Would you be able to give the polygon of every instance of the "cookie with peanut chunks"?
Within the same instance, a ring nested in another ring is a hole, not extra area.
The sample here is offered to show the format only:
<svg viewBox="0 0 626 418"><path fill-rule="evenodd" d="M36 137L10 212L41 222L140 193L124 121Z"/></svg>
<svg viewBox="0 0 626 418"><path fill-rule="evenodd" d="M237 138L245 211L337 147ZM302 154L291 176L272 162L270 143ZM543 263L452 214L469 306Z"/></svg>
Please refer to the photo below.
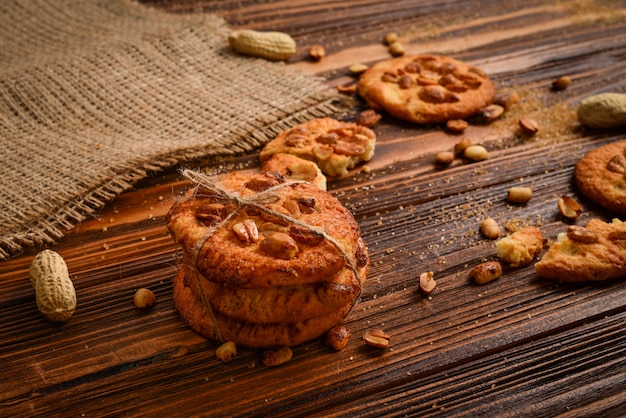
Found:
<svg viewBox="0 0 626 418"><path fill-rule="evenodd" d="M419 55L394 58L376 63L360 75L358 86L359 95L375 110L383 110L393 116L403 120L420 124L432 124L470 117L493 102L495 98L495 88L484 71L467 63L443 55Z"/></svg>
<svg viewBox="0 0 626 418"><path fill-rule="evenodd" d="M502 260L506 262L512 267L519 267L527 265L533 261L533 259L539 255L543 249L545 241L540 230L536 227L528 226L516 231L510 235L501 239L496 242L496 252L498 257Z"/></svg>
<svg viewBox="0 0 626 418"><path fill-rule="evenodd" d="M570 282L601 281L611 279L626 277L626 223L615 218L610 224L598 219L591 219L585 227L577 226L570 226L567 232L561 233L540 261L535 264L535 269L538 276L547 279Z"/></svg>
<svg viewBox="0 0 626 418"><path fill-rule="evenodd" d="M308 181L316 185L322 190L327 191L327 180L323 173L315 162L308 160L289 154L274 154L267 160L262 163L261 172L272 171L279 173L289 180L293 180Z"/></svg>
<svg viewBox="0 0 626 418"><path fill-rule="evenodd" d="M579 191L586 197L601 206L626 217L626 139L595 148L580 158L575 167L575 178Z"/></svg>
<svg viewBox="0 0 626 418"><path fill-rule="evenodd" d="M238 347L250 349L262 349L280 346L294 346L318 337L322 335L339 323L350 310L353 304L349 303L328 315L302 320L294 317L291 322L260 324L237 320L224 315L214 310L208 311L203 301L202 296L195 293L189 285L195 278L191 269L180 269L173 281L173 298L175 306L180 316L192 330L209 339L217 341L234 341Z"/></svg>
<svg viewBox="0 0 626 418"><path fill-rule="evenodd" d="M190 266L192 262L185 257L181 268L189 269L188 276L195 275L195 279L189 280L188 285L196 295L204 294L207 302L215 311L227 317L241 321L262 324L285 322L291 322L296 318L301 321L317 317L330 315L338 309L355 300L359 295L369 269L369 263L358 268L360 280L351 269L345 268L335 275L317 283L300 285L299 284L255 289L233 287L208 280Z"/></svg>
<svg viewBox="0 0 626 418"><path fill-rule="evenodd" d="M233 172L216 179L216 185L238 199L256 200L257 206L235 202L216 195L215 191L200 187L189 190L185 196L174 204L166 216L167 227L185 252L192 256L193 265L207 280L238 288L258 288L316 283L332 277L348 265L363 266L368 257L360 243L360 228L351 213L332 195L307 182L285 182L283 177L274 172L258 173Z"/></svg>
<svg viewBox="0 0 626 418"><path fill-rule="evenodd" d="M376 139L375 133L369 128L350 122L341 121L330 118L316 118L300 124L283 132L265 146L260 153L260 159L263 164L275 154L291 154L306 160L314 161L325 175L333 177L346 176L357 164L370 160L374 154Z"/></svg>

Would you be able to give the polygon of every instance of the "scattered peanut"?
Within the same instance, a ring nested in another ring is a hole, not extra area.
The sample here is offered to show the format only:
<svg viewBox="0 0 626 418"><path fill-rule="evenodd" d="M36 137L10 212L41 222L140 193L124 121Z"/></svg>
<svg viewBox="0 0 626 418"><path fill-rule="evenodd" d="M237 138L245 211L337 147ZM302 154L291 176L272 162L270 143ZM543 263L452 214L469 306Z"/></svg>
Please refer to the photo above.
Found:
<svg viewBox="0 0 626 418"><path fill-rule="evenodd" d="M481 233L485 238L492 239L498 239L501 234L501 229L496 220L492 218L486 218L481 222L480 229Z"/></svg>
<svg viewBox="0 0 626 418"><path fill-rule="evenodd" d="M285 346L281 346L276 348L267 350L263 352L262 357L262 364L265 366L270 366L270 367L282 365L283 364L291 359L293 355L292 351L289 347Z"/></svg>
<svg viewBox="0 0 626 418"><path fill-rule="evenodd" d="M482 161L488 159L489 155L487 149L480 145L470 145L465 149L463 153L464 157L474 161Z"/></svg>
<svg viewBox="0 0 626 418"><path fill-rule="evenodd" d="M521 204L526 203L531 200L533 193L532 188L526 187L517 186L515 187L511 187L508 191L507 200L512 203Z"/></svg>
<svg viewBox="0 0 626 418"><path fill-rule="evenodd" d="M382 117L382 116L372 109L369 109L359 113L356 118L355 122L359 125L367 127L371 127L378 123Z"/></svg>
<svg viewBox="0 0 626 418"><path fill-rule="evenodd" d="M364 64L356 63L357 64L353 64L348 68L349 72L355 75L358 75L364 72L369 68L368 66Z"/></svg>
<svg viewBox="0 0 626 418"><path fill-rule="evenodd" d="M496 104L492 104L482 109L478 112L484 122L489 123L493 122L501 116L504 112L504 107Z"/></svg>
<svg viewBox="0 0 626 418"><path fill-rule="evenodd" d="M345 326L341 325L337 325L327 332L325 340L326 344L330 347L337 351L342 350L347 344L349 340L350 336L350 332Z"/></svg>
<svg viewBox="0 0 626 418"><path fill-rule="evenodd" d="M468 127L468 123L464 120L460 119L457 119L453 120L448 120L446 123L446 128L452 132L457 133L461 133L465 131Z"/></svg>
<svg viewBox="0 0 626 418"><path fill-rule="evenodd" d="M356 83L350 83L343 85L339 85L336 87L338 92L349 95L352 94L356 93L357 89L357 87Z"/></svg>
<svg viewBox="0 0 626 418"><path fill-rule="evenodd" d="M372 330L369 330L365 333L363 338L366 343L367 344L373 347L380 348L388 348L390 344L390 340L391 336L387 334L381 329L376 329Z"/></svg>
<svg viewBox="0 0 626 418"><path fill-rule="evenodd" d="M488 261L490 262L485 262L476 266L471 270L469 274L472 279L478 284L485 284L490 282L498 278L502 275L502 267L500 263L496 261Z"/></svg>
<svg viewBox="0 0 626 418"><path fill-rule="evenodd" d="M325 55L325 50L323 46L321 45L313 45L309 50L309 56L315 61L320 61Z"/></svg>
<svg viewBox="0 0 626 418"><path fill-rule="evenodd" d="M582 211L582 207L573 199L567 195L563 195L558 201L558 208L562 216L569 219L574 219L578 218Z"/></svg>
<svg viewBox="0 0 626 418"><path fill-rule="evenodd" d="M425 272L420 275L419 284L419 288L421 292L425 295L429 295L435 290L436 286L436 282L434 279L434 275L432 271L428 271L430 272Z"/></svg>
<svg viewBox="0 0 626 418"><path fill-rule="evenodd" d="M291 36L285 33L272 31L267 32L263 32L247 29L242 29L231 32L228 37L228 41L233 49L241 54L253 56L276 61L289 59L296 51L296 42Z"/></svg>
<svg viewBox="0 0 626 418"><path fill-rule="evenodd" d="M528 135L533 135L538 132L539 128L538 124L534 119L526 117L523 117L519 119L518 123L520 128L522 132Z"/></svg>
<svg viewBox="0 0 626 418"><path fill-rule="evenodd" d="M459 155L463 154L466 149L471 145L472 145L471 140L467 138L464 138L454 145L454 154Z"/></svg>
<svg viewBox="0 0 626 418"><path fill-rule="evenodd" d="M63 322L69 319L73 315L76 305L76 298L75 289L69 275L68 269L66 264L62 257L56 252L49 250L44 250L38 254L31 263L29 270L30 279L36 295L36 303L39 310L43 315L47 319L54 322Z"/></svg>
<svg viewBox="0 0 626 418"><path fill-rule="evenodd" d="M217 358L221 361L225 363L231 361L237 354L236 344L232 340L224 343L217 348L215 353Z"/></svg>
<svg viewBox="0 0 626 418"><path fill-rule="evenodd" d="M405 49L403 45L403 44L398 41L396 41L391 44L390 44L388 48L389 52L392 56L397 57L401 56L405 54Z"/></svg>
<svg viewBox="0 0 626 418"><path fill-rule="evenodd" d="M455 157L454 153L449 151L441 151L443 152L438 152L435 156L435 163L439 165L446 165L444 166L450 165L453 161Z"/></svg>
<svg viewBox="0 0 626 418"><path fill-rule="evenodd" d="M156 301L156 297L154 293L150 290L146 288L140 288L135 292L134 297L134 304L137 308L142 309L146 309L150 308L154 305Z"/></svg>
<svg viewBox="0 0 626 418"><path fill-rule="evenodd" d="M567 235L571 240L589 244L597 242L598 238L595 232L589 230L581 226L577 225L568 226Z"/></svg>
<svg viewBox="0 0 626 418"><path fill-rule="evenodd" d="M399 40L397 33L393 32L391 32L386 34L385 35L383 41L385 45L390 45Z"/></svg>
<svg viewBox="0 0 626 418"><path fill-rule="evenodd" d="M626 126L626 93L604 93L588 97L579 104L577 112L578 118L581 124L590 128L610 128L622 126Z"/></svg>
<svg viewBox="0 0 626 418"><path fill-rule="evenodd" d="M571 83L571 78L568 76L561 76L553 81L552 84L552 88L555 90L564 90L568 88Z"/></svg>

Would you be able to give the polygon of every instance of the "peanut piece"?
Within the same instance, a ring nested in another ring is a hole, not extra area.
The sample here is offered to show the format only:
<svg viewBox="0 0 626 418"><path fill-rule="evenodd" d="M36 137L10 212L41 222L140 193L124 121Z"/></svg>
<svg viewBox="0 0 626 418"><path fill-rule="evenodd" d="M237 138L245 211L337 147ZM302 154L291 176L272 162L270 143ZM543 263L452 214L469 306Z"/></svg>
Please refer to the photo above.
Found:
<svg viewBox="0 0 626 418"><path fill-rule="evenodd" d="M567 195L563 195L558 201L558 208L562 216L563 216L569 219L574 219L578 218L582 211L582 207L573 199Z"/></svg>
<svg viewBox="0 0 626 418"><path fill-rule="evenodd" d="M231 32L228 37L229 44L235 51L245 55L248 55L275 61L286 60L290 58L296 51L296 43L294 39L286 33L270 31L271 32L263 32L247 29L242 29Z"/></svg>
<svg viewBox="0 0 626 418"><path fill-rule="evenodd" d="M568 88L571 83L571 78L568 76L561 76L553 81L552 84L552 88L555 90L564 90Z"/></svg>
<svg viewBox="0 0 626 418"><path fill-rule="evenodd" d="M367 127L371 127L375 125L383 117L371 108L362 112L357 115L355 122L359 125Z"/></svg>
<svg viewBox="0 0 626 418"><path fill-rule="evenodd" d="M393 57L397 57L401 56L405 54L405 49L402 43L398 41L396 41L389 45L388 49L390 53Z"/></svg>
<svg viewBox="0 0 626 418"><path fill-rule="evenodd" d="M539 128L537 122L533 119L527 117L523 117L519 119L518 123L520 128L522 132L528 135L533 135L538 132Z"/></svg>
<svg viewBox="0 0 626 418"><path fill-rule="evenodd" d="M450 165L454 160L455 156L453 152L447 151L441 151L443 152L438 152L435 157L435 163L439 165Z"/></svg>
<svg viewBox="0 0 626 418"><path fill-rule="evenodd" d="M626 125L626 93L603 93L597 95L591 96L581 101L578 107L577 114L579 121L585 126L591 128L596 128L600 129L617 127Z"/></svg>
<svg viewBox="0 0 626 418"><path fill-rule="evenodd" d="M463 154L466 149L471 145L472 145L471 140L467 138L462 138L459 142L454 145L454 154L459 155Z"/></svg>
<svg viewBox="0 0 626 418"><path fill-rule="evenodd" d="M267 350L263 352L262 357L262 365L270 367L278 366L283 364L291 359L293 355L292 350L286 346L282 346L277 348Z"/></svg>
<svg viewBox="0 0 626 418"><path fill-rule="evenodd" d="M355 75L358 75L364 72L369 68L367 65L359 63L354 63L356 64L353 64L348 68L349 72Z"/></svg>
<svg viewBox="0 0 626 418"><path fill-rule="evenodd" d="M464 157L474 161L482 161L488 159L489 155L487 149L480 145L470 145L465 149L463 153Z"/></svg>
<svg viewBox="0 0 626 418"><path fill-rule="evenodd" d="M277 258L287 260L292 259L298 254L298 246L292 237L285 233L279 232L274 232L263 240L260 245L260 249L267 254Z"/></svg>
<svg viewBox="0 0 626 418"><path fill-rule="evenodd" d="M75 289L69 275L68 269L66 264L62 257L56 252L49 250L44 250L38 254L31 263L29 270L30 279L36 295L36 303L39 310L43 315L47 319L54 322L63 322L69 319L73 315L76 305L76 298Z"/></svg>
<svg viewBox="0 0 626 418"><path fill-rule="evenodd" d="M134 304L137 308L142 309L148 309L155 305L156 300L156 296L150 289L144 288L140 288L135 292L134 297Z"/></svg>
<svg viewBox="0 0 626 418"><path fill-rule="evenodd" d="M309 56L315 61L320 61L325 55L325 50L323 46L321 45L313 45L309 50Z"/></svg>
<svg viewBox="0 0 626 418"><path fill-rule="evenodd" d="M436 282L434 279L434 275L432 271L428 271L430 272L425 272L420 275L419 284L419 288L421 292L425 295L429 295L435 290L436 286Z"/></svg>
<svg viewBox="0 0 626 418"><path fill-rule="evenodd" d="M254 220L250 219L246 219L242 222L238 222L231 227L232 231L239 240L244 243L252 243L258 241L259 237L259 233L258 229Z"/></svg>
<svg viewBox="0 0 626 418"><path fill-rule="evenodd" d="M481 233L485 238L492 239L498 239L501 234L501 229L496 220L492 218L486 218L481 222L480 229Z"/></svg>
<svg viewBox="0 0 626 418"><path fill-rule="evenodd" d="M496 261L489 261L478 265L471 270L469 274L472 279L478 284L485 284L493 281L498 278L502 275L502 267L500 263Z"/></svg>
<svg viewBox="0 0 626 418"><path fill-rule="evenodd" d="M619 155L614 155L611 159L607 164L607 170L611 171L612 172L620 174L624 174L626 171L626 160L623 156Z"/></svg>
<svg viewBox="0 0 626 418"><path fill-rule="evenodd" d="M456 120L448 120L446 123L446 128L451 131L455 133L460 133L464 132L467 128L468 124L465 120L459 119Z"/></svg>
<svg viewBox="0 0 626 418"><path fill-rule="evenodd" d="M326 344L335 350L338 351L342 350L347 344L351 335L349 330L345 326L341 325L337 325L327 332L325 339Z"/></svg>
<svg viewBox="0 0 626 418"><path fill-rule="evenodd" d="M385 34L383 41L385 45L390 45L397 41L398 41L398 37L397 33L393 32L392 32Z"/></svg>
<svg viewBox="0 0 626 418"><path fill-rule="evenodd" d="M512 203L521 204L526 203L531 200L533 193L532 188L528 187L521 187L511 187L508 191L507 200Z"/></svg>
<svg viewBox="0 0 626 418"><path fill-rule="evenodd" d="M367 344L373 347L380 348L388 348L390 344L390 340L391 336L387 334L381 329L376 329L372 330L368 330L364 335L363 338L366 343Z"/></svg>
<svg viewBox="0 0 626 418"><path fill-rule="evenodd" d="M501 106L496 104L492 104L480 110L479 113L485 123L490 123L501 117L504 112L504 108Z"/></svg>
<svg viewBox="0 0 626 418"><path fill-rule="evenodd" d="M231 361L237 354L236 344L232 340L224 343L217 348L215 353L217 358L221 361L225 363Z"/></svg>
<svg viewBox="0 0 626 418"><path fill-rule="evenodd" d="M497 95L494 101L494 104L500 105L506 110L508 110L515 104L519 101L519 97L518 93L513 91L514 92L509 92Z"/></svg>
<svg viewBox="0 0 626 418"><path fill-rule="evenodd" d="M574 241L590 244L598 241L598 237L594 232L587 229L581 226L577 225L572 225L568 227L567 234L568 238Z"/></svg>

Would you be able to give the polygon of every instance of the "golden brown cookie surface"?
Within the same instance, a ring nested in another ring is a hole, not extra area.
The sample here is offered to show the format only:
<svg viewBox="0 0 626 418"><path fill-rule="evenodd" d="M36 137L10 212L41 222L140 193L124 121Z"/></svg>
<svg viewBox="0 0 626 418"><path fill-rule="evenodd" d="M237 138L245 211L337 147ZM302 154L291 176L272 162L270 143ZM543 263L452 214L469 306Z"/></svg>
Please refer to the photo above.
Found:
<svg viewBox="0 0 626 418"><path fill-rule="evenodd" d="M176 240L196 261L196 266L203 276L212 281L234 287L257 288L315 283L333 276L347 265L344 253L353 261L362 258L362 250L359 245L360 229L352 215L336 198L308 182L287 183L267 173L263 174L230 173L221 179L221 187L242 198L253 199L262 196L269 198L258 207L248 206L241 207L232 202L225 201L202 189L189 191L184 198L173 205L166 217L167 226ZM292 219L310 226L316 230L297 225L287 219ZM330 240L324 237L320 232L326 233Z"/></svg>
<svg viewBox="0 0 626 418"><path fill-rule="evenodd" d="M293 321L294 319L303 320L329 315L357 298L365 281L370 263L358 268L359 278L348 268L344 268L334 276L317 283L301 285L278 286L256 289L232 287L210 281L205 278L198 272L189 266L189 261L184 259L182 268L189 271L185 274L189 277L188 285L196 295L204 294L208 303L218 312L225 316L241 321L261 324Z"/></svg>
<svg viewBox="0 0 626 418"><path fill-rule="evenodd" d="M260 153L260 160L264 163L276 154L291 154L306 160L314 161L325 175L334 177L347 175L349 169L354 168L358 163L370 160L374 154L376 138L375 133L369 128L349 122L340 121L330 118L318 118L303 123L283 132L265 146Z"/></svg>
<svg viewBox="0 0 626 418"><path fill-rule="evenodd" d="M464 119L471 116L481 109L492 103L495 97L495 88L485 73L480 69L463 62L442 55L419 55L394 58L374 64L359 77L358 92L374 110L383 109L389 114L400 119L421 124L440 123L456 119Z"/></svg>
<svg viewBox="0 0 626 418"><path fill-rule="evenodd" d="M626 139L602 146L590 151L579 160L575 169L576 184L583 195L596 203L621 215L626 215Z"/></svg>
<svg viewBox="0 0 626 418"><path fill-rule="evenodd" d="M173 287L173 297L176 309L189 327L204 337L221 342L234 341L239 347L253 349L261 349L279 346L293 346L307 341L322 335L338 323L349 311L351 307L350 303L336 310L329 315L303 320L296 319L292 322L265 324L258 324L237 320L223 315L216 311L208 312L200 296L193 292L188 283L192 278L188 275L189 269L180 269L174 280Z"/></svg>
<svg viewBox="0 0 626 418"><path fill-rule="evenodd" d="M570 227L567 233L562 233L541 260L535 264L537 275L544 278L566 282L599 281L626 276L626 223L616 220L609 224L598 219L591 219L585 228L577 226Z"/></svg>

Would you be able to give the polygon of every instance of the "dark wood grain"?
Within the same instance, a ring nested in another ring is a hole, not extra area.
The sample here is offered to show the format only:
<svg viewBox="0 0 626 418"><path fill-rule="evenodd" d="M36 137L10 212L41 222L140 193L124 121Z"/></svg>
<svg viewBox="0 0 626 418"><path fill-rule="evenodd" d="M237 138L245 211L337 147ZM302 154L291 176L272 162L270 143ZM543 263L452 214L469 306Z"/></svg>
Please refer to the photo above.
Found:
<svg viewBox="0 0 626 418"><path fill-rule="evenodd" d="M354 62L370 63L389 56L381 40L386 32L398 31L409 53L432 52L449 54L485 67L500 91L517 90L522 101L490 126L473 119L466 136L490 149L490 159L477 164L459 160L446 170L433 165L435 152L450 149L460 138L437 126L414 126L386 117L375 127L379 143L369 171L330 181L329 190L355 214L371 253L372 267L361 301L345 320L354 338L342 352L332 352L318 339L294 348L294 359L278 368L262 367L259 352L244 351L226 365L214 357L215 344L196 335L178 318L170 295L179 257L162 219L173 200L188 187L175 169L152 175L67 234L53 249L66 258L80 303L72 320L62 325L51 325L37 313L27 268L38 248L0 264L0 386L0 415L5 416L440 416L618 417L626 415L626 281L588 284L564 284L537 279L533 266L506 270L502 278L482 287L468 280L468 270L483 260L495 258L493 243L480 238L477 227L486 214L504 223L538 226L552 239L567 226L558 213L555 201L564 193L575 197L585 208L578 225L594 218L611 219L614 215L578 195L572 176L576 160L593 148L626 137L624 128L604 132L588 131L578 126L572 111L581 98L604 91L626 91L626 2L622 1L376 1L261 1L143 0L144 4L177 13L217 13L233 27L288 31L298 41L298 51L288 64L326 79L331 87L355 81L346 68ZM258 169L258 156L254 153L219 161L198 161L186 165ZM361 342L362 333L379 326L393 336L390 350L375 350ZM509 186L531 184L535 193L529 205L513 206L504 201ZM158 296L153 310L141 313L131 303L135 289L149 286ZM517 117L531 114L542 126L536 138L525 137L517 130ZM439 287L429 298L419 294L417 279L423 271L433 271ZM325 45L328 55L318 64L307 59L308 47L317 43ZM566 91L551 91L551 82L560 75L570 75L573 81ZM365 106L357 99L348 119Z"/></svg>

